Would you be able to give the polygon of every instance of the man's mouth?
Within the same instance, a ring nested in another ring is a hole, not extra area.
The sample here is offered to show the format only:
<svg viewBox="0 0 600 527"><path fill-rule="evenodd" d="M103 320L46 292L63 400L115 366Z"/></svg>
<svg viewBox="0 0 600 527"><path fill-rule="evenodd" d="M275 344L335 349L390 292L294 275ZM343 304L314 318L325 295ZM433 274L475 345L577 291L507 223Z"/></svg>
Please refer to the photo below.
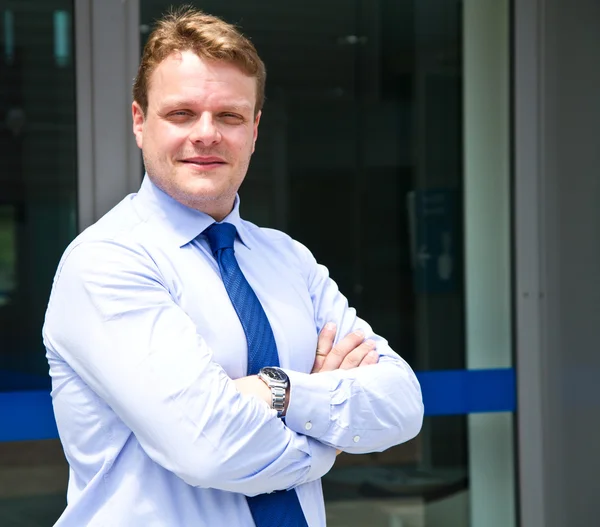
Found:
<svg viewBox="0 0 600 527"><path fill-rule="evenodd" d="M215 167L220 166L226 164L225 160L219 157L215 156L200 156L182 160L183 163L190 164L195 166L204 167Z"/></svg>

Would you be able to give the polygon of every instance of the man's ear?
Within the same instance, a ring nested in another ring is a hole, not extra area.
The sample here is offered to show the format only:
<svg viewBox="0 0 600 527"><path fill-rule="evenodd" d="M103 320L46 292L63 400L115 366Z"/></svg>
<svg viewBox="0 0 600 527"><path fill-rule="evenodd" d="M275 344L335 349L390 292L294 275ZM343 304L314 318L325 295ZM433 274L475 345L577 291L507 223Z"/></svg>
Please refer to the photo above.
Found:
<svg viewBox="0 0 600 527"><path fill-rule="evenodd" d="M253 140L252 153L254 153L255 149L255 147L258 135L258 128L260 120L262 113L260 110L256 116L253 127Z"/></svg>
<svg viewBox="0 0 600 527"><path fill-rule="evenodd" d="M134 101L132 104L132 110L133 130L136 140L137 145L141 150L143 143L143 126L145 121L145 117L141 107L138 102Z"/></svg>

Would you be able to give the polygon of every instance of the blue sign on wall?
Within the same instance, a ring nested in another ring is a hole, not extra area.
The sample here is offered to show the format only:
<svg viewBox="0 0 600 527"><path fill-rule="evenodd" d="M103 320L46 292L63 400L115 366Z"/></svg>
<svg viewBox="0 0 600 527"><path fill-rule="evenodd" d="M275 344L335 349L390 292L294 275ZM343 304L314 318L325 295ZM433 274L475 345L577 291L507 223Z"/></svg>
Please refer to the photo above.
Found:
<svg viewBox="0 0 600 527"><path fill-rule="evenodd" d="M408 199L408 206L411 231L412 258L414 273L414 285L417 293L443 293L457 291L460 286L460 280L461 266L459 261L460 251L459 235L460 231L460 217L458 203L458 191L449 189L417 190L410 193Z"/></svg>

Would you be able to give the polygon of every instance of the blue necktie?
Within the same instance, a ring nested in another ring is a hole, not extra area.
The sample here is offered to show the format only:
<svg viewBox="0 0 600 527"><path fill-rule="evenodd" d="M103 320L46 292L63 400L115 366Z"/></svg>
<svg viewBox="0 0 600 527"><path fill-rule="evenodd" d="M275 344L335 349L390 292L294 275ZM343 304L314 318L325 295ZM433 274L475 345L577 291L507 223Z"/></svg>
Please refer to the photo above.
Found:
<svg viewBox="0 0 600 527"><path fill-rule="evenodd" d="M236 260L233 247L236 234L236 227L228 223L214 223L204 231L218 265L225 287L246 335L248 350L248 375L256 375L263 366L279 366L279 358L271 326L259 300L244 276ZM292 490L260 495L246 498L256 527L308 527L296 491Z"/></svg>

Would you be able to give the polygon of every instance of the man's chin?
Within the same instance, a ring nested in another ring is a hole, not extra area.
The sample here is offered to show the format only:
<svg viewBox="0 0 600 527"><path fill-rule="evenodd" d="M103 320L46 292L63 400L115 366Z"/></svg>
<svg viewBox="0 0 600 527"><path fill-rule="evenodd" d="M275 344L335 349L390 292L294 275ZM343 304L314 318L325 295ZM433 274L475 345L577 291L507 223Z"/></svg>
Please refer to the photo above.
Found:
<svg viewBox="0 0 600 527"><path fill-rule="evenodd" d="M180 193L177 199L185 205L200 211L209 213L215 206L219 209L228 209L228 213L233 206L236 193L234 189L226 188L206 182L201 182L191 185L187 185L183 188L179 189Z"/></svg>
<svg viewBox="0 0 600 527"><path fill-rule="evenodd" d="M196 181L189 184L184 187L184 192L192 198L198 201L216 201L227 198L231 194L235 195L235 192L231 192L229 189L225 188L221 185L216 184L216 182L208 180L199 180L201 181Z"/></svg>

